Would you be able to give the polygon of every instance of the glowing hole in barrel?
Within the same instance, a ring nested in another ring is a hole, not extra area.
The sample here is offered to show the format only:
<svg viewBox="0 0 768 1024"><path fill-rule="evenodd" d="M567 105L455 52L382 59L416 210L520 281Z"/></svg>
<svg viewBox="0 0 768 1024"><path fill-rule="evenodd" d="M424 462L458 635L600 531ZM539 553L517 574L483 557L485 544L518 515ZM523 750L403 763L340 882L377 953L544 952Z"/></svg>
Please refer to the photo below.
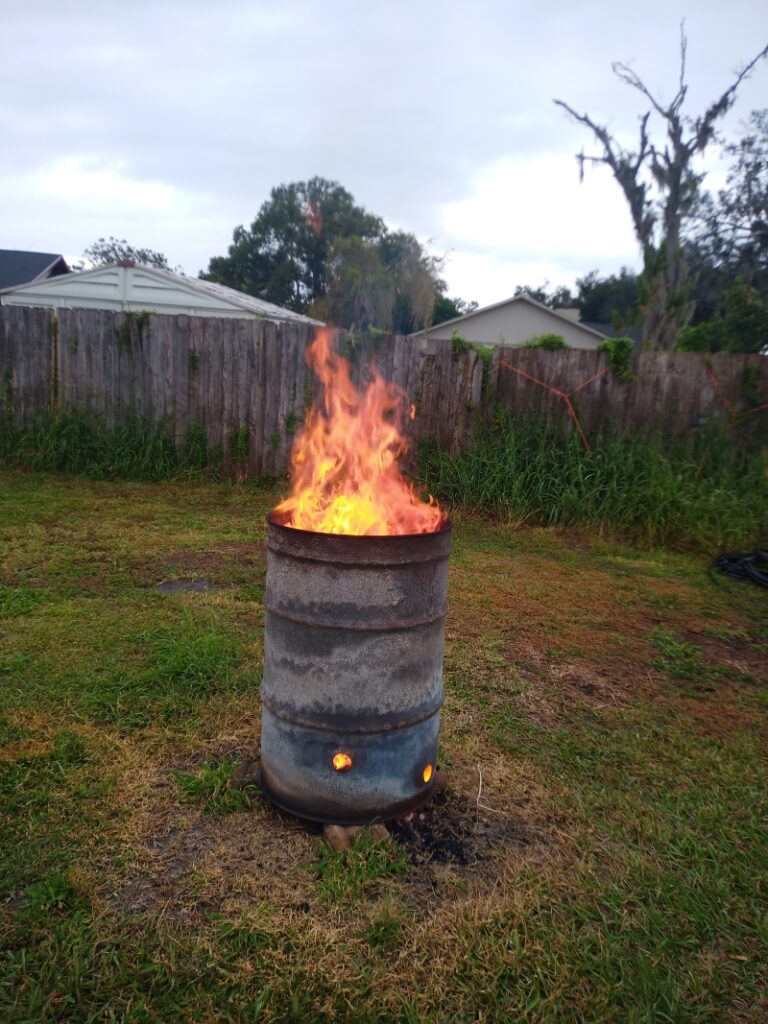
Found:
<svg viewBox="0 0 768 1024"><path fill-rule="evenodd" d="M427 764L423 771L422 776L424 783L428 783L431 779L433 774L433 764Z"/></svg>
<svg viewBox="0 0 768 1024"><path fill-rule="evenodd" d="M350 755L344 752L337 752L332 759L332 764L335 771L342 772L349 770L352 765L352 759Z"/></svg>

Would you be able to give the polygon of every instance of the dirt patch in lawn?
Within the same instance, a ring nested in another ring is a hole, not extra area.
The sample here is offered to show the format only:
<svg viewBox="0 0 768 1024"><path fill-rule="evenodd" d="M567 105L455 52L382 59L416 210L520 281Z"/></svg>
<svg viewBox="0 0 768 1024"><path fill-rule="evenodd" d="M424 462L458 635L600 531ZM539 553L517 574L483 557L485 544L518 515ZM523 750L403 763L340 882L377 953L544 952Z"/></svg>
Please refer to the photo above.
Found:
<svg viewBox="0 0 768 1024"><path fill-rule="evenodd" d="M330 907L314 866L324 853L321 826L285 814L266 801L254 785L248 788L254 802L248 810L215 816L194 805L182 803L173 771L194 769L194 763L215 760L209 749L204 755L162 768L139 820L127 826L132 834L128 856L129 874L111 882L109 900L128 913L160 916L179 925L191 924L213 913L233 915L260 903L282 917L327 916ZM511 866L526 860L551 860L561 843L554 827L542 827L542 811L505 801L491 789L492 806L477 800L475 794L458 780L422 810L390 826L393 848L406 852L408 870L376 881L366 888L366 899L388 894L427 915L437 912L440 907L490 891ZM355 912L344 900L334 910ZM218 751L218 756L233 757L232 748Z"/></svg>

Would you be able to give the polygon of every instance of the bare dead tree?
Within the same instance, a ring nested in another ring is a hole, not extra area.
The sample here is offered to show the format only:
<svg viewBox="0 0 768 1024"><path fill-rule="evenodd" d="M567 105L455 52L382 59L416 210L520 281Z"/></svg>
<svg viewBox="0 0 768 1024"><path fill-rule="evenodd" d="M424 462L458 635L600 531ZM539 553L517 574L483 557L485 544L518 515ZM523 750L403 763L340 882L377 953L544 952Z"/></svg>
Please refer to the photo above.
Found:
<svg viewBox="0 0 768 1024"><path fill-rule="evenodd" d="M651 106L641 117L637 148L632 151L621 146L607 128L597 123L587 114L579 114L563 100L553 100L574 120L590 129L603 148L602 154L577 156L582 181L585 163L608 166L623 192L630 209L635 234L643 253L643 285L641 303L644 348L674 349L679 330L689 322L694 308L688 297L688 271L682 244L682 228L694 211L703 177L694 170L693 161L716 139L716 124L733 106L739 86L761 60L768 56L768 44L737 73L731 85L697 118L682 112L688 89L686 82L687 41L683 22L680 29L680 66L678 88L673 100L666 105L654 95L632 68L620 62L612 63L612 69L620 80L641 93ZM657 146L650 137L648 124L653 114L661 117L666 131L666 141Z"/></svg>

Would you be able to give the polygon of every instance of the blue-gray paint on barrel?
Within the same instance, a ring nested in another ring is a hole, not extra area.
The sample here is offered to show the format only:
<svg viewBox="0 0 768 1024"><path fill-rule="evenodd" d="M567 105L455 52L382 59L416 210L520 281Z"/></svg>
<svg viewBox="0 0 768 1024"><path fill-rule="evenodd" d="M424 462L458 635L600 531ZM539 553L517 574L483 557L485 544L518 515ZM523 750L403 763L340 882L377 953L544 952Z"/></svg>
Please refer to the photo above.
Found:
<svg viewBox="0 0 768 1024"><path fill-rule="evenodd" d="M423 768L436 763L440 708L443 701L442 671L449 553L451 544L450 523L434 534L368 537L312 533L294 529L269 520L267 538L265 661L262 688L261 784L268 796L278 805L302 817L341 824L356 824L403 815L424 803L432 793L434 778L424 783ZM339 773L331 765L334 753L349 753L353 766Z"/></svg>

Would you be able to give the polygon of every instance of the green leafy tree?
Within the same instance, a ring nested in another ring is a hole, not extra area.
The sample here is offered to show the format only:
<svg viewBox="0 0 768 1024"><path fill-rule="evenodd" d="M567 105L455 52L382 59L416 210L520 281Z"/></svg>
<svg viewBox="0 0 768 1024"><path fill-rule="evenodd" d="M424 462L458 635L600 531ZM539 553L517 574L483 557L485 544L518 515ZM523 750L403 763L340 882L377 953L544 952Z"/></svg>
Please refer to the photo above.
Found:
<svg viewBox="0 0 768 1024"><path fill-rule="evenodd" d="M709 194L702 200L701 229L694 240L703 257L716 267L733 276L741 276L764 292L768 291L768 109L752 111L744 133L739 140L724 147L724 156L732 158L725 186L716 196Z"/></svg>
<svg viewBox="0 0 768 1024"><path fill-rule="evenodd" d="M622 63L613 63L613 69L618 78L643 96L650 106L641 117L636 149L626 149L610 131L586 114L580 114L562 100L554 100L572 119L588 128L602 147L602 152L588 156L582 152L578 157L582 178L586 163L608 166L620 187L629 206L635 234L643 255L643 271L640 298L645 348L674 349L680 329L689 323L693 310L683 232L694 216L699 203L702 175L696 170L695 161L716 138L716 124L733 106L739 86L759 61L768 55L767 45L736 75L732 84L697 117L689 116L684 109L688 88L685 77L687 40L681 26L680 65L678 87L672 100L666 103L657 97L633 69ZM653 142L651 135L652 117L660 119L664 138Z"/></svg>
<svg viewBox="0 0 768 1024"><path fill-rule="evenodd" d="M378 246L382 261L392 282L394 290L391 330L401 334L409 334L431 325L436 297L445 291L445 283L439 276L442 269L442 260L427 253L412 233L400 232L385 232L379 241Z"/></svg>
<svg viewBox="0 0 768 1024"><path fill-rule="evenodd" d="M435 299L432 315L432 326L461 317L473 311L478 308L478 304L475 300L467 301L457 298L451 298L444 294L438 294Z"/></svg>
<svg viewBox="0 0 768 1024"><path fill-rule="evenodd" d="M695 326L689 326L681 331L677 348L681 351L749 353L755 354L768 351L768 301L744 277L739 277L723 296L721 311L710 319Z"/></svg>
<svg viewBox="0 0 768 1024"><path fill-rule="evenodd" d="M543 286L537 287L527 285L517 286L514 293L515 297L526 297L554 309L563 308L569 308L575 306L575 299L569 288L561 286L548 290L548 281L545 281Z"/></svg>
<svg viewBox="0 0 768 1024"><path fill-rule="evenodd" d="M356 204L353 196L338 184L316 176L307 182L298 182L274 188L249 229L237 227L227 256L211 258L205 277L280 305L352 329L376 328L408 334L431 324L436 301L446 290L441 276L442 260L428 253L412 233L389 231L383 220Z"/></svg>
<svg viewBox="0 0 768 1024"><path fill-rule="evenodd" d="M138 248L131 245L124 239L118 239L110 235L109 239L100 238L90 246L84 250L83 257L96 266L118 263L124 261L130 261L136 264L166 271L180 272L180 267L171 267L166 256L159 252L146 248ZM82 269L83 263L77 268Z"/></svg>
<svg viewBox="0 0 768 1024"><path fill-rule="evenodd" d="M332 323L364 331L373 328L391 330L395 296L394 284L384 265L376 242L356 237L338 239L332 248L327 261L327 292L311 304L310 311L313 317Z"/></svg>
<svg viewBox="0 0 768 1024"><path fill-rule="evenodd" d="M586 322L605 323L613 323L627 325L633 322L637 314L639 299L639 285L638 276L626 267L622 267L618 274L612 274L601 277L596 269L576 280L577 294L574 302L579 307L581 320Z"/></svg>
<svg viewBox="0 0 768 1024"><path fill-rule="evenodd" d="M241 226L235 228L227 256L211 258L207 272L200 275L205 279L221 283L298 312L306 312L312 303L323 299L329 291L328 265L332 250L343 239L355 238L366 240L379 238L385 230L384 222L355 203L353 196L339 184L320 177L314 177L308 181L291 183L273 188L269 198L261 207L249 230Z"/></svg>

